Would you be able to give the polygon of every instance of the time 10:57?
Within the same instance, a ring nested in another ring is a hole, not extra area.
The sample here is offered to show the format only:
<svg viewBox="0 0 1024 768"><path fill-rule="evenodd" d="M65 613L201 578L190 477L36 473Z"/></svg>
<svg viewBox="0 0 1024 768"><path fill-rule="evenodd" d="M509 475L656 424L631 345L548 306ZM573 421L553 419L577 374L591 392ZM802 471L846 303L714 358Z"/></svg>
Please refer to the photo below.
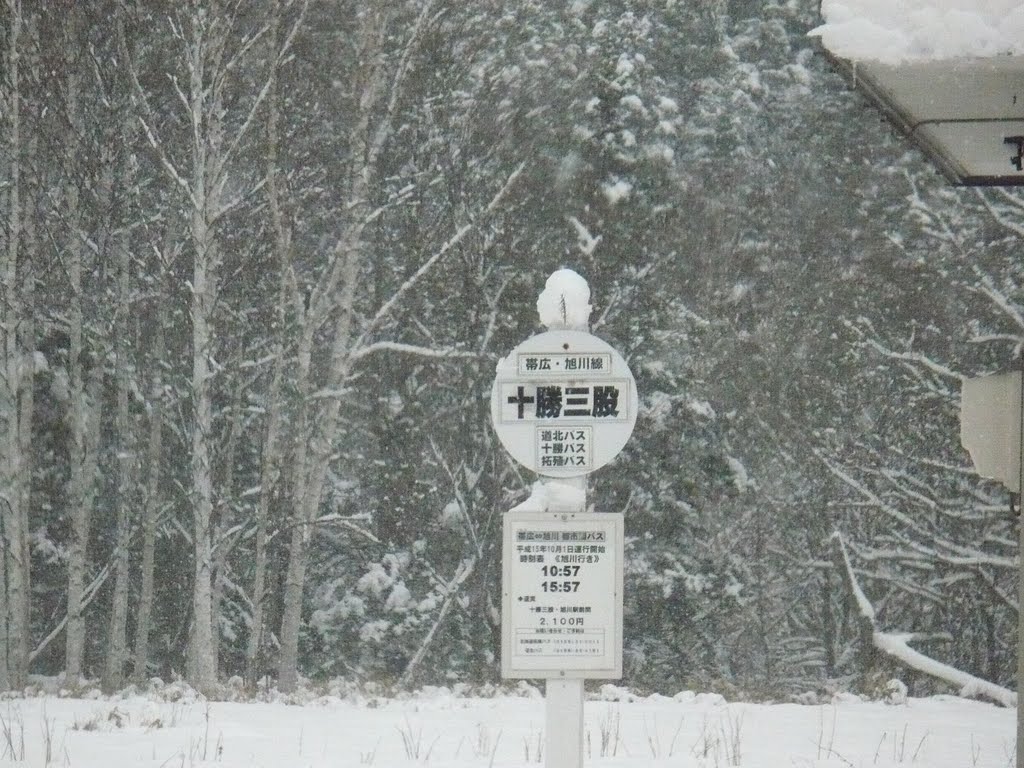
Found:
<svg viewBox="0 0 1024 768"><path fill-rule="evenodd" d="M542 567L542 572L545 577L576 577L579 575L580 565L566 565L562 566L554 565L546 565Z"/></svg>

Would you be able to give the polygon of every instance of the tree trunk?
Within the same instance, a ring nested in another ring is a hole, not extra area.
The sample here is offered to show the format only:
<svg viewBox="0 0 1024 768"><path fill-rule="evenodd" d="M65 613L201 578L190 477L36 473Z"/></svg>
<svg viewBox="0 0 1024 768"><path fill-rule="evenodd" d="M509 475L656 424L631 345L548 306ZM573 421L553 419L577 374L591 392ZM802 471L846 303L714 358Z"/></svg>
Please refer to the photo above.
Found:
<svg viewBox="0 0 1024 768"><path fill-rule="evenodd" d="M14 602L17 611L18 673L11 681L21 689L27 684L31 649L31 557L29 542L29 516L32 468L31 459L31 429L34 409L33 388L34 358L34 307L35 277L28 246L25 250L25 268L21 289L23 309L19 339L22 371L19 380L18 397L19 405L17 437L17 452L20 469L17 476L17 510L19 535L18 570L22 589L17 593ZM27 222L25 244L30 245L32 239Z"/></svg>
<svg viewBox="0 0 1024 768"><path fill-rule="evenodd" d="M867 681L878 676L880 672L881 657L874 643L875 619L873 610L860 588L855 577L841 536L833 533L832 546L833 562L837 573L844 577L852 600L852 614L859 638L858 649L858 666L862 680Z"/></svg>
<svg viewBox="0 0 1024 768"><path fill-rule="evenodd" d="M70 292L67 319L69 346L67 366L69 386L68 426L71 436L68 505L71 527L67 564L68 582L65 669L66 676L73 684L82 676L86 628L84 617L83 594L88 562L87 550L91 524L94 475L88 469L91 457L87 450L87 436L90 411L96 405L87 398L84 363L87 357L83 342L84 314L82 281L85 253L81 230L83 217L78 184L78 152L73 144L66 151L64 159L65 187L65 201L69 224L66 267ZM65 16L65 48L66 116L75 136L84 136L83 122L79 107L80 80L76 65L78 12L72 7ZM94 360L93 365L101 365L100 361Z"/></svg>
<svg viewBox="0 0 1024 768"><path fill-rule="evenodd" d="M278 260L277 325L272 348L273 368L266 402L267 420L261 458L260 489L255 522L255 543L252 596L253 608L251 627L246 649L245 681L250 688L254 688L260 676L260 660L264 639L267 555L267 531L271 500L279 480L283 457L279 456L283 405L281 400L285 349L284 338L288 331L286 311L291 260L291 229L285 222L279 178L279 141L280 95L278 87L278 64L271 67L268 93L267 126L267 195L274 235L274 245ZM273 15L271 39L276 50L281 48L280 5L277 1Z"/></svg>
<svg viewBox="0 0 1024 768"><path fill-rule="evenodd" d="M142 513L142 550L139 605L136 618L134 677L139 682L148 679L149 636L154 597L154 570L155 548L161 469L163 458L162 434L163 428L163 386L162 366L165 355L164 330L166 322L166 303L158 295L157 304L155 338L150 367L151 371L148 449L147 462L147 481Z"/></svg>
<svg viewBox="0 0 1024 768"><path fill-rule="evenodd" d="M193 612L187 675L190 684L204 692L211 690L216 681L216 670L213 665L212 567L213 561L211 530L212 504L212 482L209 447L212 424L209 360L211 340L209 324L211 318L213 285L211 271L214 254L203 212L198 206L193 215L193 233L196 252L194 257L192 305L191 309L193 354L191 387L193 399L192 452L191 463L194 552Z"/></svg>
<svg viewBox="0 0 1024 768"><path fill-rule="evenodd" d="M290 692L296 689L298 670L298 640L305 572L307 525L303 524L305 498L309 491L306 470L309 437L308 430L313 427L308 412L311 406L312 389L309 382L312 340L311 334L303 333L298 352L298 370L296 388L300 399L299 436L292 470L293 508L291 519L292 525L288 564L284 586L282 617L279 638L281 646L278 662L278 686L281 691Z"/></svg>
<svg viewBox="0 0 1024 768"><path fill-rule="evenodd" d="M254 188L242 172L237 178L230 172L236 153L248 147L242 141L253 127L268 90L264 87L253 89L250 75L260 70L262 48L255 43L267 32L254 15L238 14L236 6L215 2L183 4L173 15L169 37L182 51L180 71L173 77L178 102L184 107L183 122L188 126L186 152L175 152L176 146L160 138L164 117L153 106L127 51L127 34L122 24L118 32L133 88L133 102L141 109L140 124L146 140L160 158L160 165L174 189L181 191L186 215L187 244L192 262L190 309L192 360L190 387L191 412L190 501L193 518L194 561L191 626L186 657L187 680L202 690L212 690L217 678L214 624L214 544L213 408L216 337L214 310L218 298L221 263L217 229L224 218L247 203ZM246 32L240 28L251 21L255 25ZM284 57L284 50L276 52L278 64ZM239 166L247 171L251 164L244 160ZM234 133L225 135L228 123ZM260 63L248 66L255 56Z"/></svg>
<svg viewBox="0 0 1024 768"><path fill-rule="evenodd" d="M27 512L26 508L29 466L25 452L25 434L30 425L23 424L26 408L31 416L31 396L28 403L18 401L25 390L25 377L31 386L32 358L25 353L23 324L31 309L30 298L24 295L21 281L28 271L23 249L22 163L25 152L22 133L21 62L24 17L19 0L7 0L7 35L3 58L6 72L5 110L8 116L7 144L8 164L5 195L6 235L2 268L4 299L0 312L3 337L3 369L0 378L0 420L4 421L0 439L0 511L3 527L3 567L5 571L5 655L0 666L5 667L3 676L10 689L22 689L27 682L29 643L29 613L30 573Z"/></svg>
<svg viewBox="0 0 1024 768"><path fill-rule="evenodd" d="M426 2L411 34L391 86L388 108L376 126L371 123L384 94L387 77L382 46L387 27L382 10L376 9L365 14L361 31L360 59L364 68L356 81L362 84L360 107L350 149L351 162L346 189L349 203L345 228L334 248L325 280L314 288L300 337L296 391L300 402L300 435L294 465L292 529L280 638L279 688L286 692L294 690L297 680L298 639L309 543L320 506L324 483L340 418L342 400L340 394L362 345L362 337L353 337L356 293L363 259L363 232L372 215L369 205L379 155L383 150L390 132L407 56L417 43L432 6ZM378 310L370 326L383 317L411 286L469 233L476 225L467 225L459 229L438 251L426 260ZM326 370L315 399L310 367L313 338L319 334L329 317L330 348ZM521 164L485 208L488 213L498 205L524 168Z"/></svg>
<svg viewBox="0 0 1024 768"><path fill-rule="evenodd" d="M238 442L242 428L242 414L243 380L239 377L232 402L231 426L222 464L224 468L217 512L216 534L214 538L214 569L211 613L213 618L213 664L215 669L219 668L219 619L225 584L228 559L232 550L239 539L237 533L232 533L232 503L234 496L234 486L235 466Z"/></svg>
<svg viewBox="0 0 1024 768"><path fill-rule="evenodd" d="M129 410L129 362L130 334L128 318L131 304L130 287L130 253L124 243L117 243L117 286L118 302L114 324L116 397L115 429L117 444L117 516L113 562L115 579L109 624L107 654L103 677L103 688L109 692L119 689L124 685L124 671L127 658L127 627L129 572L129 549L131 529L131 491L135 453L132 427Z"/></svg>
<svg viewBox="0 0 1024 768"><path fill-rule="evenodd" d="M832 579L829 570L821 570L821 583L819 591L819 598L821 602L821 635L824 647L825 661L825 677L834 677L837 673L837 655L838 641L836 637L836 620L833 613Z"/></svg>
<svg viewBox="0 0 1024 768"><path fill-rule="evenodd" d="M83 370L82 327L83 323L80 252L75 252L68 265L70 296L68 311L69 357L68 364L71 446L69 492L69 510L71 521L71 537L68 549L68 591L65 664L66 675L72 683L81 676L85 641L85 624L82 605L92 507L85 501L89 497L88 486L93 480L86 471L86 439L89 403L86 397Z"/></svg>
<svg viewBox="0 0 1024 768"><path fill-rule="evenodd" d="M336 394L324 399L322 406L314 403L310 364L315 334L330 316L334 314L329 361L324 388L331 392L338 392L348 370L355 295L361 263L362 236L366 223L370 186L375 170L376 160L388 132L386 123L374 131L371 118L383 94L386 76L383 46L387 26L386 13L379 7L371 7L362 14L359 39L361 66L357 81L360 92L359 108L349 153L351 161L346 192L350 202L345 229L335 246L322 288L313 299L302 330L299 350L297 390L301 405L301 431L295 464L292 529L280 635L281 648L278 671L278 686L284 692L294 691L297 683L298 644L309 541L320 501L340 409L340 399Z"/></svg>
<svg viewBox="0 0 1024 768"><path fill-rule="evenodd" d="M192 324L192 366L191 389L193 407L191 471L194 551L194 574L192 604L192 619L186 676L192 685L204 693L212 691L217 681L214 651L212 578L213 568L212 520L213 512L213 482L211 462L212 426L211 360L213 351L212 323L217 287L219 257L212 218L217 206L218 176L214 167L220 160L220 88L208 87L216 72L206 73L208 48L216 43L208 38L213 21L205 14L194 12L191 17L192 35L188 45L187 59L189 74L189 118L192 130L192 160L189 187L191 194L191 243L193 254L192 292L190 313Z"/></svg>
<svg viewBox="0 0 1024 768"><path fill-rule="evenodd" d="M268 394L268 418L263 448L261 471L261 484L255 522L255 543L252 596L253 608L251 628L246 650L245 681L250 687L254 687L259 677L259 663L264 637L264 619L266 594L267 546L267 530L271 498L280 476L281 459L278 455L280 438L281 416L281 387L283 368L283 347L279 338L275 343L275 357L271 384Z"/></svg>
<svg viewBox="0 0 1024 768"><path fill-rule="evenodd" d="M9 652L8 616L6 552L7 539L6 532L7 515L0 510L0 541L5 549L0 555L0 691L6 691L11 689L8 660Z"/></svg>
<svg viewBox="0 0 1024 768"><path fill-rule="evenodd" d="M193 358L192 377L192 392L194 403L191 465L194 551L193 613L187 679L197 689L205 692L211 689L216 681L216 671L212 663L212 557L211 525L212 507L212 482L209 453L209 438L212 426L212 419L208 361L210 342L209 320L212 302L209 269L210 252L201 212L197 211L193 218L197 246L202 245L202 250L197 250L193 272L192 327Z"/></svg>
<svg viewBox="0 0 1024 768"><path fill-rule="evenodd" d="M315 425L304 417L299 423L307 425L309 437L300 439L301 461L296 461L299 482L294 485L298 494L297 513L293 525L284 595L284 604L280 637L281 647L278 685L283 692L293 691L297 683L298 644L309 543L320 504L332 447L340 413L341 400L337 395L326 398L326 404L317 410ZM349 232L343 247L345 270L328 371L328 389L337 393L348 372L352 319L360 259L359 246L362 230L360 225ZM309 369L312 334L304 338L300 354L300 369ZM313 401L308 374L302 381L303 387L300 391L305 410ZM356 206L355 216L359 215L360 207Z"/></svg>

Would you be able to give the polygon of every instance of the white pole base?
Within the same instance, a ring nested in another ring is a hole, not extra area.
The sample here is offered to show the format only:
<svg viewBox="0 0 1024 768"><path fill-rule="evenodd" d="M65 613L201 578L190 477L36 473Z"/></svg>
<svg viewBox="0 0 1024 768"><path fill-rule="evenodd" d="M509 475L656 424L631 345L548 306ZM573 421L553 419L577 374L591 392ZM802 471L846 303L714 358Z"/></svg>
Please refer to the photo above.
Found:
<svg viewBox="0 0 1024 768"><path fill-rule="evenodd" d="M584 681L579 679L548 678L546 685L545 768L583 768Z"/></svg>

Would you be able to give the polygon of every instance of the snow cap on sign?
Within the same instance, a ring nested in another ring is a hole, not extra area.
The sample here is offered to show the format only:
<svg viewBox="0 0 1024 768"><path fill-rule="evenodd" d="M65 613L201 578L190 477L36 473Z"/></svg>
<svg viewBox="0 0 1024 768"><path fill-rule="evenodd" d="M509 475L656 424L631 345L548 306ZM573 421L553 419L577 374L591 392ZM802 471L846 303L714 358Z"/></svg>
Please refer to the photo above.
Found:
<svg viewBox="0 0 1024 768"><path fill-rule="evenodd" d="M591 310L590 299L591 292L587 280L571 269L564 268L554 272L547 280L546 284L537 301L537 309L542 323L549 329L569 329L586 330L589 325L589 318Z"/></svg>

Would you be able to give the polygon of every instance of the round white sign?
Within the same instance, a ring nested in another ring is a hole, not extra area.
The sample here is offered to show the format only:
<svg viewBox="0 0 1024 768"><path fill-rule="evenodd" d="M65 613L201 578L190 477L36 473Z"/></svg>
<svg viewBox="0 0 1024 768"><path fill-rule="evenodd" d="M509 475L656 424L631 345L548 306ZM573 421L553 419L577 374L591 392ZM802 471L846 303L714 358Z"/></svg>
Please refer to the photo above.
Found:
<svg viewBox="0 0 1024 768"><path fill-rule="evenodd" d="M588 333L576 331L551 331L528 338L499 363L491 397L492 422L500 441L514 459L540 474L552 477L569 477L587 474L607 464L622 450L631 435L637 417L638 399L634 379L623 357L604 341Z"/></svg>

